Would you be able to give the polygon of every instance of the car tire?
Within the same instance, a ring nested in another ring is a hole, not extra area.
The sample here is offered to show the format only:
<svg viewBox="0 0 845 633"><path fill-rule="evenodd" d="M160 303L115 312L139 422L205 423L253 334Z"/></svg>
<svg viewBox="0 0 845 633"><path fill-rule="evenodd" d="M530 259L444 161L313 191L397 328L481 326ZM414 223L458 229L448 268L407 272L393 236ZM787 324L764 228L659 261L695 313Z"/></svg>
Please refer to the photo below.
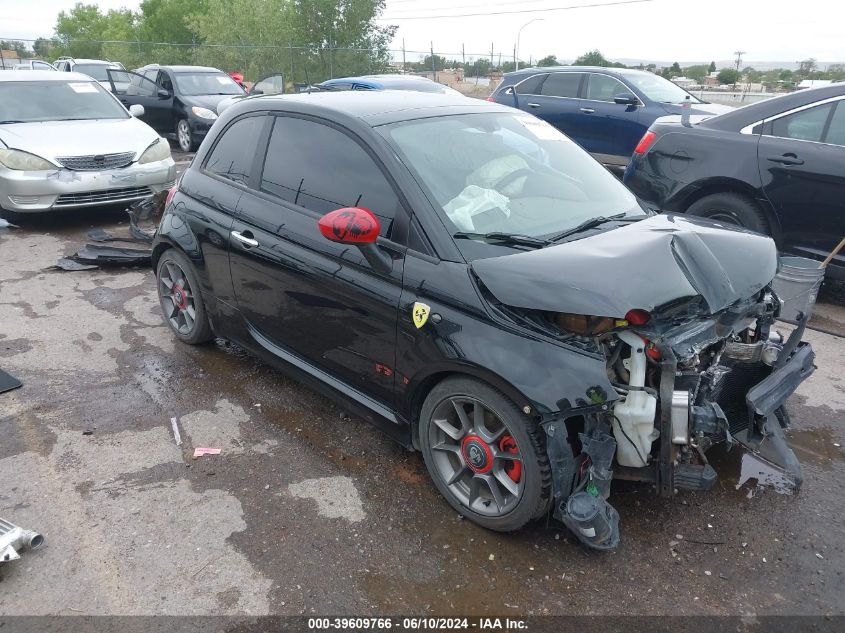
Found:
<svg viewBox="0 0 845 633"><path fill-rule="evenodd" d="M535 421L525 415L503 394L481 381L467 377L451 377L436 385L427 396L421 410L419 429L419 443L428 470L438 490L459 514L488 529L505 532L517 530L530 521L548 514L552 499L552 479L543 433ZM479 418L476 414L479 406L483 408ZM492 490L498 487L498 497ZM463 409L464 417L458 412Z"/></svg>
<svg viewBox="0 0 845 633"><path fill-rule="evenodd" d="M189 122L185 119L179 119L176 125L176 140L179 147L183 152L192 152L196 151L198 144L194 141Z"/></svg>
<svg viewBox="0 0 845 633"><path fill-rule="evenodd" d="M186 256L176 249L168 249L160 256L156 269L156 278L159 300L166 323L177 337L186 344L197 345L211 340L213 335L197 277L192 266Z"/></svg>
<svg viewBox="0 0 845 633"><path fill-rule="evenodd" d="M755 202L744 195L732 192L725 192L705 196L691 205L687 210L687 214L741 227L763 234L771 236L771 230L765 214Z"/></svg>
<svg viewBox="0 0 845 633"><path fill-rule="evenodd" d="M13 224L20 224L22 219L24 218L24 214L21 214L1 208L0 209L0 218L2 218Z"/></svg>

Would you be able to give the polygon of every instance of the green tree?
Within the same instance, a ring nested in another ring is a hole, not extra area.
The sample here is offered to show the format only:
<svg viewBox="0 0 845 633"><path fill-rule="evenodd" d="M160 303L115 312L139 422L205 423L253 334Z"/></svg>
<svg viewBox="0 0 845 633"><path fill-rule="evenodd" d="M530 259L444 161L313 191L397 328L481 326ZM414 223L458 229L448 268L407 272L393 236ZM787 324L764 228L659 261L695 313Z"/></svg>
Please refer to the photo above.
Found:
<svg viewBox="0 0 845 633"><path fill-rule="evenodd" d="M600 51L596 49L588 52L578 57L572 64L574 66L596 66L607 67L611 66L611 62L604 57Z"/></svg>
<svg viewBox="0 0 845 633"><path fill-rule="evenodd" d="M143 0L140 6L139 39L146 42L171 42L172 46L150 45L145 47L145 54L152 59L161 59L171 63L189 63L193 61L195 51L191 45L202 43L192 25L191 16L205 14L208 10L208 3L204 0Z"/></svg>
<svg viewBox="0 0 845 633"><path fill-rule="evenodd" d="M5 50L12 50L16 52L18 57L21 59L31 57L31 52L23 41L16 40L0 40L0 49Z"/></svg>
<svg viewBox="0 0 845 633"><path fill-rule="evenodd" d="M695 65L683 68L681 73L685 76L695 80L700 83L702 83L709 72L707 63L700 65Z"/></svg>
<svg viewBox="0 0 845 633"><path fill-rule="evenodd" d="M674 76L680 76L682 72L681 68L678 62L676 62L678 61L674 62L670 68L670 72L674 74L676 75Z"/></svg>
<svg viewBox="0 0 845 633"><path fill-rule="evenodd" d="M466 72L466 76L481 77L489 75L492 66L489 59L485 57L474 60L470 65L469 65Z"/></svg>
<svg viewBox="0 0 845 633"><path fill-rule="evenodd" d="M33 49L37 57L45 60L53 57L52 51L61 45L54 39L38 38L33 44Z"/></svg>
<svg viewBox="0 0 845 633"><path fill-rule="evenodd" d="M724 85L731 84L735 84L739 80L740 74L738 71L733 68L724 68L718 72L717 78L720 84Z"/></svg>
<svg viewBox="0 0 845 633"><path fill-rule="evenodd" d="M432 56L427 54L417 65L417 70L423 72L435 70L437 71L441 71L450 66L449 65L445 57L436 55Z"/></svg>
<svg viewBox="0 0 845 633"><path fill-rule="evenodd" d="M760 83L763 78L763 72L755 69L752 67L747 67L742 70L742 75L745 80L750 83Z"/></svg>
<svg viewBox="0 0 845 633"><path fill-rule="evenodd" d="M831 64L827 69L826 74L828 79L836 81L840 81L845 80L845 64Z"/></svg>
<svg viewBox="0 0 845 633"><path fill-rule="evenodd" d="M548 67L561 65L560 64L555 55L549 55L537 61L537 67Z"/></svg>
<svg viewBox="0 0 845 633"><path fill-rule="evenodd" d="M817 70L817 66L815 58L810 58L799 62L799 68L795 74L802 78L806 78L810 79Z"/></svg>
<svg viewBox="0 0 845 633"><path fill-rule="evenodd" d="M708 69L708 73L712 73L717 71L715 61L711 61L711 62Z"/></svg>

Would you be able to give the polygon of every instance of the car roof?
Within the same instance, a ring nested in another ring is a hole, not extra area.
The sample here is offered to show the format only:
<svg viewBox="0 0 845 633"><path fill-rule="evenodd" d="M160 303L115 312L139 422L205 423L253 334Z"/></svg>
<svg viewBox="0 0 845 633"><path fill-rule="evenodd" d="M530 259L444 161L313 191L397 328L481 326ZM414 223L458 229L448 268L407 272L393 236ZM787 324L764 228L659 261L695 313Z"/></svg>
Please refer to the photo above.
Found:
<svg viewBox="0 0 845 633"><path fill-rule="evenodd" d="M119 63L113 61L97 59L73 58L62 60L56 60L59 61L69 61L75 64L85 64L116 65Z"/></svg>
<svg viewBox="0 0 845 633"><path fill-rule="evenodd" d="M434 83L431 79L424 77L414 75L392 74L377 74L373 75L365 75L330 79L321 83L328 84L342 82L351 82L366 80L366 81L375 82L386 84L404 82L421 82Z"/></svg>
<svg viewBox="0 0 845 633"><path fill-rule="evenodd" d="M210 72L223 73L223 71L217 68L191 65L169 65L149 64L135 70L148 70L156 68L170 70L174 72Z"/></svg>
<svg viewBox="0 0 845 633"><path fill-rule="evenodd" d="M406 91L340 91L306 93L282 95L264 95L245 98L226 110L225 114L259 110L287 111L315 115L335 120L356 119L370 126L376 126L400 121L456 114L480 112L516 112L511 108L494 103L453 94L439 93L421 93Z"/></svg>
<svg viewBox="0 0 845 633"><path fill-rule="evenodd" d="M710 118L698 125L702 127L728 131L736 131L770 116L825 99L845 95L845 82L828 86L806 89L777 96L738 108L730 112Z"/></svg>
<svg viewBox="0 0 845 633"><path fill-rule="evenodd" d="M547 72L598 72L628 76L654 74L644 70L625 68L594 66L552 66L548 67L532 67L506 73L505 77L510 76L528 74L537 74Z"/></svg>
<svg viewBox="0 0 845 633"><path fill-rule="evenodd" d="M62 81L66 82L70 81L79 82L92 82L96 81L86 74L75 72L48 72L36 70L21 70L10 73L0 72L0 82L48 81Z"/></svg>

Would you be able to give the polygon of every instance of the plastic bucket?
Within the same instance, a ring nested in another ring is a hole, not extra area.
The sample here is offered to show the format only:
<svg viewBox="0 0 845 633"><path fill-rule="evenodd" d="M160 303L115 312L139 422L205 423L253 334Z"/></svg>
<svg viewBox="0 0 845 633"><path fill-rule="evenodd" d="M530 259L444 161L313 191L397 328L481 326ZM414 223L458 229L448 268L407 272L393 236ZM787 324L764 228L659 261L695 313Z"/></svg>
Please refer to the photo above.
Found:
<svg viewBox="0 0 845 633"><path fill-rule="evenodd" d="M819 288L824 277L825 269L821 267L821 262L806 258L789 256L780 258L779 270L772 283L772 288L782 303L780 319L787 322L797 323L801 312L809 319L816 301Z"/></svg>

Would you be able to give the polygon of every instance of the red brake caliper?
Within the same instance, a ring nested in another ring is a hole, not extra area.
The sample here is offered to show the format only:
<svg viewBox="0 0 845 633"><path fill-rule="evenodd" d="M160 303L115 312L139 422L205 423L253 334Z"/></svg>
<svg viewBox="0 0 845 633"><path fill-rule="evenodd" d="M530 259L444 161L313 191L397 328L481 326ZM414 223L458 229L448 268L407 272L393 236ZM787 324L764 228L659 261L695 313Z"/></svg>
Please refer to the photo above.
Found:
<svg viewBox="0 0 845 633"><path fill-rule="evenodd" d="M504 470L513 481L518 483L520 481L522 469L522 465L520 461L516 460L509 460L505 462ZM518 452L516 443L512 436L508 435L504 435L499 442L499 449L504 452L515 454Z"/></svg>

